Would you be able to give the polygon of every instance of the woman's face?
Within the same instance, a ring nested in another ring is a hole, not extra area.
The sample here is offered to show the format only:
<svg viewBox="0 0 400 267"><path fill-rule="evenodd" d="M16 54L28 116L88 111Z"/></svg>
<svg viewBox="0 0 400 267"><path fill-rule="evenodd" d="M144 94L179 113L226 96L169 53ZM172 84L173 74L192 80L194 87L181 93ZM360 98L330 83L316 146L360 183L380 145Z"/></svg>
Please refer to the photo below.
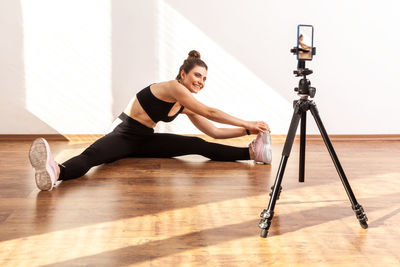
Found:
<svg viewBox="0 0 400 267"><path fill-rule="evenodd" d="M181 83L192 93L196 93L196 94L204 87L207 76L207 71L204 67L198 66L196 65L190 72L186 74L182 69L181 76Z"/></svg>

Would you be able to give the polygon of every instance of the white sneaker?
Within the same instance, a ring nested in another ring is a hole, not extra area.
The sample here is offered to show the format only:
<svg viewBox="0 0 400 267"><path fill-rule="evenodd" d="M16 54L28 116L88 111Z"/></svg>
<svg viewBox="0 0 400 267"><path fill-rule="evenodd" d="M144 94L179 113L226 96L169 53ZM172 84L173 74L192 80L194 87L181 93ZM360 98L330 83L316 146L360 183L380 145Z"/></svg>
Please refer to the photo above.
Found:
<svg viewBox="0 0 400 267"><path fill-rule="evenodd" d="M31 164L35 170L35 178L37 187L41 190L51 190L53 187L57 179L57 164L53 158L51 154L49 146L47 142L44 138L38 138L34 140L30 148L29 157Z"/></svg>
<svg viewBox="0 0 400 267"><path fill-rule="evenodd" d="M264 133L260 132L257 136L257 138L249 144L249 147L251 147L253 151L254 155L254 161L259 164L270 164L272 161L271 141L271 137L268 131L264 132Z"/></svg>

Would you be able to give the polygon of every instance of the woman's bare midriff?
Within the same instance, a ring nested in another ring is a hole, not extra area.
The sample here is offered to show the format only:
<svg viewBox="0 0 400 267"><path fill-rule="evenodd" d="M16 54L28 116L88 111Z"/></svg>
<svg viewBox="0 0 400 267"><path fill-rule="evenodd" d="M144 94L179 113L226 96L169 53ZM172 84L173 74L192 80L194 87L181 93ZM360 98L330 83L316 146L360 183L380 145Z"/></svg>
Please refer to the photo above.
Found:
<svg viewBox="0 0 400 267"><path fill-rule="evenodd" d="M146 113L136 98L137 97L134 97L125 109L124 112L126 114L130 117L134 119L144 125L150 128L154 128L156 125Z"/></svg>
<svg viewBox="0 0 400 267"><path fill-rule="evenodd" d="M136 97L133 97L125 109L124 112L126 114L130 117L136 120L146 126L150 128L155 128L156 124L147 114L140 104ZM163 97L162 98L158 97L158 93L162 95L162 93L167 85L165 84L155 84L151 86L151 90L155 96L161 100L168 102L172 102L171 101L170 99L166 100L162 99ZM178 112L181 107L180 103L176 103L172 108L169 113L168 116L172 116Z"/></svg>

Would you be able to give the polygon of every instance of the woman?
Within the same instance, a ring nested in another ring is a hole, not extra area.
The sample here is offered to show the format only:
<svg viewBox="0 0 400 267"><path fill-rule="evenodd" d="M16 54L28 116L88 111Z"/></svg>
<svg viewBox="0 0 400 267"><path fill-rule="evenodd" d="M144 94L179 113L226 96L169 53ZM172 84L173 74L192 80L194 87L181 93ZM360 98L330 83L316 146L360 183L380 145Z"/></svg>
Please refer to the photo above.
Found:
<svg viewBox="0 0 400 267"><path fill-rule="evenodd" d="M298 53L300 59L312 59L312 56L311 51L312 53L312 48L304 43L303 40L304 38L302 34L300 34L298 42L299 42L300 49L301 48L306 51L299 51L299 55Z"/></svg>
<svg viewBox="0 0 400 267"><path fill-rule="evenodd" d="M269 126L263 121L245 121L203 104L195 99L191 93L196 94L203 89L207 76L208 67L200 58L200 54L193 49L180 68L176 80L168 81L150 85L139 92L129 103L123 112L113 124L114 130L96 141L81 154L68 160L62 164L57 164L51 155L49 146L45 139L39 138L32 143L29 154L30 161L35 170L35 179L39 190L51 190L57 180L68 180L83 176L90 168L105 163L109 163L125 157L143 157L166 158L191 154L199 154L213 160L222 161L253 160L259 163L269 164L272 158L270 146ZM242 136L248 134L258 134L257 138L247 147L242 148L207 142L200 138L162 133L154 133L153 129L159 120L169 122L181 113L187 115L194 125L201 131L214 138L230 138ZM209 120L235 126L239 128L216 128Z"/></svg>

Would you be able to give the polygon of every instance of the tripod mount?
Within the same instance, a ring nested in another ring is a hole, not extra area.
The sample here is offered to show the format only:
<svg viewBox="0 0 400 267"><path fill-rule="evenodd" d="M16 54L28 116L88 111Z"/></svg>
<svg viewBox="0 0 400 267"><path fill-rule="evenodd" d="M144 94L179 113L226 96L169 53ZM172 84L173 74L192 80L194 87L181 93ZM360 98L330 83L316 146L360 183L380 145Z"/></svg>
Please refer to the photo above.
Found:
<svg viewBox="0 0 400 267"><path fill-rule="evenodd" d="M270 199L268 207L261 212L259 226L261 230L260 236L264 238L267 236L274 213L275 204L280 195L282 188L281 184L288 159L292 148L299 122L301 121L300 136L300 149L299 172L299 182L304 182L305 160L306 128L306 112L310 110L319 129L321 135L327 148L351 203L354 212L362 228L368 228L367 217L362 207L357 201L351 188L343 169L335 152L331 142L320 117L318 110L314 101L310 99L314 97L316 93L316 88L311 87L311 83L306 77L314 72L305 67L305 61L299 59L297 69L293 73L298 77L303 76L299 82L299 86L294 89L298 94L300 98L293 103L294 110L288 133L285 141L281 159L274 185L271 188ZM290 51L297 54L301 48L295 48ZM315 53L315 47L312 52Z"/></svg>

